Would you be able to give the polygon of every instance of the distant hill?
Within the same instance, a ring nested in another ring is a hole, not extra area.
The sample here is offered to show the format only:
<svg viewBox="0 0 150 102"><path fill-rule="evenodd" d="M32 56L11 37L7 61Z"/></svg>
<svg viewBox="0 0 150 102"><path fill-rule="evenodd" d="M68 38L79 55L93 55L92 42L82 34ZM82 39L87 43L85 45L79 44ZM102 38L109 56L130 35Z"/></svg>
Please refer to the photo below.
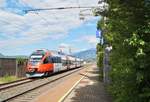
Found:
<svg viewBox="0 0 150 102"><path fill-rule="evenodd" d="M6 56L0 53L0 58L22 58L27 59L29 57L27 56L22 55L10 56Z"/></svg>
<svg viewBox="0 0 150 102"><path fill-rule="evenodd" d="M90 49L76 53L72 54L75 56L83 59L87 61L95 61L96 59L96 49L94 48L92 48Z"/></svg>
<svg viewBox="0 0 150 102"><path fill-rule="evenodd" d="M28 59L28 56L21 55L17 55L15 56L5 56L5 58L19 58Z"/></svg>
<svg viewBox="0 0 150 102"><path fill-rule="evenodd" d="M4 55L0 53L0 57L4 57Z"/></svg>

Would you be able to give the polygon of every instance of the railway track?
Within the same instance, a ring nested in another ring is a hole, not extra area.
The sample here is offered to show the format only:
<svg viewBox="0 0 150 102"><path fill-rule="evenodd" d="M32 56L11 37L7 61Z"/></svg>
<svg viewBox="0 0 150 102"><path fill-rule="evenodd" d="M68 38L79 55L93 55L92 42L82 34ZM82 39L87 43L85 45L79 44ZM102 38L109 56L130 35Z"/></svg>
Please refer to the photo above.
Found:
<svg viewBox="0 0 150 102"><path fill-rule="evenodd" d="M11 88L11 86L8 88L3 88L0 92L0 102L3 102L10 101L18 97L20 97L25 94L29 93L37 89L52 83L60 79L64 79L63 78L68 76L82 69L81 68L77 69L71 70L65 73L53 75L53 76L37 80L31 81L32 82L27 82L23 84L21 84L17 86L14 87L13 85Z"/></svg>
<svg viewBox="0 0 150 102"><path fill-rule="evenodd" d="M0 86L1 86L13 83L20 81L26 80L26 78L24 78L22 79L10 82L0 84Z"/></svg>
<svg viewBox="0 0 150 102"><path fill-rule="evenodd" d="M31 79L26 78L18 80L12 82L1 84L0 85L0 91L6 89L18 86L26 83L34 81L36 79Z"/></svg>

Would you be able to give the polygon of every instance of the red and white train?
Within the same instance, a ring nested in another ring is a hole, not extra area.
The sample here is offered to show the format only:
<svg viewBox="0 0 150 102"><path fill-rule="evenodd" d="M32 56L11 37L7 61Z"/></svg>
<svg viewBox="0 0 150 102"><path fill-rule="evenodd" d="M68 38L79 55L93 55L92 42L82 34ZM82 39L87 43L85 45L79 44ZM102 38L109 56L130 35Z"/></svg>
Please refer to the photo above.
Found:
<svg viewBox="0 0 150 102"><path fill-rule="evenodd" d="M43 50L37 50L31 54L29 58L27 66L26 75L28 77L38 77L47 76L51 74L51 73L55 73L63 70L69 70L67 69L77 68L83 66L83 59L78 58L68 55L55 51Z"/></svg>

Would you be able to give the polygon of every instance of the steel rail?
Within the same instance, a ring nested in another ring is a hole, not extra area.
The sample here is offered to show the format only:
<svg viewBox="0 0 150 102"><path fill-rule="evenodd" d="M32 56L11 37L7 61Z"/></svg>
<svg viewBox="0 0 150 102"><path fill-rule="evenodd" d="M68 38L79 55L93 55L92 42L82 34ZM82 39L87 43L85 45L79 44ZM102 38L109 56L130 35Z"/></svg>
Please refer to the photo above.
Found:
<svg viewBox="0 0 150 102"><path fill-rule="evenodd" d="M33 88L25 91L21 93L19 93L10 97L9 98L0 100L2 102L10 101L10 100L20 96L27 93L35 90L49 84L56 81L60 79L62 79L76 72L77 72L83 68L80 68L79 70L79 68L76 70L74 71L64 75L60 77L56 78L52 80L50 80L50 81L40 85ZM72 68L71 70L73 70ZM74 69L75 69L75 68L74 67Z"/></svg>
<svg viewBox="0 0 150 102"><path fill-rule="evenodd" d="M29 83L29 82L36 81L32 79L28 79L28 78L26 78L21 80L14 81L9 83L5 83L5 84L3 84L0 86L0 92L1 90L8 89L8 88L12 88L12 87L19 86L19 85L25 84L25 83ZM37 80L37 79L36 80Z"/></svg>
<svg viewBox="0 0 150 102"><path fill-rule="evenodd" d="M22 79L21 79L10 82L0 84L0 86L1 86L14 83L25 80L28 78L24 78Z"/></svg>

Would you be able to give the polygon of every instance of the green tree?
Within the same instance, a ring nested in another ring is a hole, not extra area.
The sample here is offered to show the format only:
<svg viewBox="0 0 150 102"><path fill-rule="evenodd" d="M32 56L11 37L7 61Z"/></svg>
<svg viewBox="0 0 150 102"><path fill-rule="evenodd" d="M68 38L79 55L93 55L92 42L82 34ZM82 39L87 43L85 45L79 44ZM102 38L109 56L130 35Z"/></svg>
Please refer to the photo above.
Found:
<svg viewBox="0 0 150 102"><path fill-rule="evenodd" d="M112 44L113 48L113 49L111 53L111 64L112 68L111 73L112 84L110 86L111 91L114 97L116 102L150 102L150 62L150 10L150 0L108 0L109 8L109 10L106 16L107 17L107 21L105 26L101 23L104 21L98 22L98 28L102 29L107 30L104 35L105 39L108 42Z"/></svg>
<svg viewBox="0 0 150 102"><path fill-rule="evenodd" d="M100 73L100 77L102 80L103 76L103 58L104 52L103 47L99 42L97 45L97 66L99 67Z"/></svg>
<svg viewBox="0 0 150 102"><path fill-rule="evenodd" d="M17 57L16 59L18 63L18 65L24 65L24 64L26 61L26 59L21 57Z"/></svg>

